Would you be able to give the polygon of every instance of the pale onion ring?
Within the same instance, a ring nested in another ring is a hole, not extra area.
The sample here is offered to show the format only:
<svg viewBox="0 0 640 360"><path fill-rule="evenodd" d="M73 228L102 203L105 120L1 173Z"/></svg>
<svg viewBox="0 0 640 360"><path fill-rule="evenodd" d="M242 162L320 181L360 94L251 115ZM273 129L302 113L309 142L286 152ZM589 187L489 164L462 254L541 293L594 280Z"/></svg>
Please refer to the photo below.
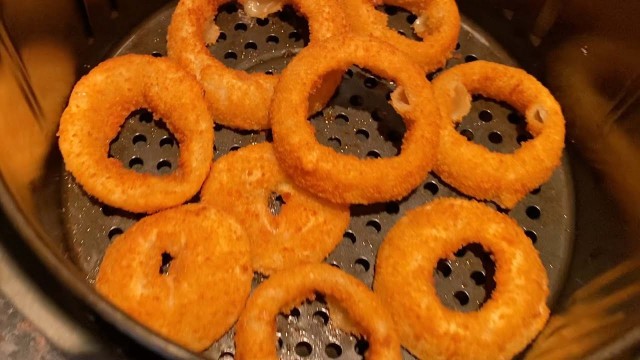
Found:
<svg viewBox="0 0 640 360"><path fill-rule="evenodd" d="M510 359L531 342L546 323L550 312L545 302L548 295L547 276L538 253L517 223L511 218L475 201L447 198L442 198L410 211L396 223L384 240L377 255L374 290L391 313L403 345L413 354L422 359ZM439 299L432 274L440 258L453 258L455 252L469 243L480 243L486 251L490 253L495 263L495 288L489 298L478 311L463 313L446 307Z"/></svg>
<svg viewBox="0 0 640 360"><path fill-rule="evenodd" d="M457 44L460 28L460 17L455 0L385 0L381 1L363 0L344 0L342 4L346 12L350 15L349 19L353 30L361 34L373 36L394 46L403 52L422 67L425 72L431 72L445 65L446 60L450 58ZM383 4L390 5L404 8L419 16L413 25L416 33L423 41L412 40L387 27L387 14L376 10L376 6Z"/></svg>
<svg viewBox="0 0 640 360"><path fill-rule="evenodd" d="M203 91L196 79L170 60L143 55L125 55L104 61L93 69L75 85L67 107L62 115L58 132L60 149L67 168L85 191L106 204L132 212L152 212L178 205L190 199L198 192L208 173L212 159L213 127L212 119L203 95ZM157 118L162 118L178 142L180 149L179 164L172 173L160 176L135 172L124 167L119 160L108 157L110 143L118 134L123 123L132 111L147 107Z"/></svg>
<svg viewBox="0 0 640 360"><path fill-rule="evenodd" d="M313 299L318 292L325 297L329 305L329 312L333 313L331 306L338 310L341 316L345 316L353 326L350 330L355 330L369 342L369 347L365 355L366 360L401 360L400 344L390 317L378 299L364 283L340 270L326 264L314 264L291 268L277 273L265 281L255 289L238 321L235 338L236 346L236 360L249 359L277 359L275 339L276 329L276 317L281 311L286 311L308 299Z"/></svg>
<svg viewBox="0 0 640 360"><path fill-rule="evenodd" d="M341 240L350 220L349 206L336 205L316 197L293 184L278 164L271 144L263 143L243 148L222 157L213 164L210 174L201 191L202 202L216 207L235 217L243 226L249 237L251 245L251 254L254 271L267 275L298 265L321 262L338 244ZM286 202L275 216L268 207L269 198L279 194Z"/></svg>
<svg viewBox="0 0 640 360"><path fill-rule="evenodd" d="M401 199L422 182L435 162L442 122L441 114L430 85L421 69L391 46L371 38L354 35L345 35L311 45L301 51L282 74L271 108L274 148L281 166L297 184L313 193L336 203L358 203L363 204ZM353 64L365 68L380 76L396 82L397 87L392 96L391 104L403 119L407 128L399 156L376 159L361 159L355 156L338 153L331 148L320 144L315 138L314 129L307 119L308 109L308 95L324 74L338 70L343 71Z"/></svg>
<svg viewBox="0 0 640 360"><path fill-rule="evenodd" d="M433 85L446 116L451 122L443 129L437 163L434 170L443 180L465 194L481 199L494 201L502 207L511 208L527 194L548 180L560 163L564 146L565 122L560 106L548 90L533 77L522 70L481 60L453 67L445 71L434 80ZM492 152L481 145L470 142L455 130L455 126L468 111L471 98L469 94L479 94L488 98L504 101L526 116L527 130L534 135L534 139L522 143L521 147L510 154Z"/></svg>
<svg viewBox="0 0 640 360"><path fill-rule="evenodd" d="M174 13L168 30L167 47L169 57L180 63L197 77L204 88L216 122L233 128L244 129L265 129L270 127L268 110L279 75L272 76L260 73L250 73L230 68L212 56L205 45L213 40L213 34L219 34L215 24L211 24L218 10L218 6L225 4L227 0L180 0ZM336 0L324 0L320 2L312 0L286 0L281 4L290 4L309 21L310 44L344 32L347 26L341 7ZM317 101L324 102L333 94L335 87L329 85L316 90ZM256 9L256 1L239 1L248 5L262 16L267 11L277 10L280 4ZM336 84L340 78L335 78L331 82Z"/></svg>
<svg viewBox="0 0 640 360"><path fill-rule="evenodd" d="M144 218L114 240L106 250L96 282L96 289L112 303L133 318L163 336L195 352L203 351L228 331L238 318L250 293L253 274L250 262L248 238L240 226L226 214L205 205L191 204L160 212ZM163 264L163 253L173 257L165 275L160 271Z"/></svg>

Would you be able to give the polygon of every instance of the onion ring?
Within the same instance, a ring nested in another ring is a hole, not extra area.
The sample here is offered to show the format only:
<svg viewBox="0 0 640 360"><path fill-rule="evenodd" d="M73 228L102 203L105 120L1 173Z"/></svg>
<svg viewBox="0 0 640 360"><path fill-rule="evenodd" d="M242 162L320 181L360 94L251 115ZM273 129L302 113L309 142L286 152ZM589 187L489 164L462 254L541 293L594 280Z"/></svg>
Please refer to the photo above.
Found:
<svg viewBox="0 0 640 360"><path fill-rule="evenodd" d="M442 198L406 213L389 232L378 252L374 290L391 313L404 346L417 357L427 359L509 359L525 347L544 326L550 314L545 302L548 295L547 276L537 251L514 220L475 201ZM445 257L452 258L455 251L472 242L479 242L495 261L496 272L494 277L496 285L489 300L476 312L464 313L453 310L443 305L437 295L432 274L439 259ZM422 279L408 283L407 279Z"/></svg>
<svg viewBox="0 0 640 360"><path fill-rule="evenodd" d="M300 187L336 203L356 203L363 204L400 199L421 183L435 163L442 121L441 114L430 85L421 69L392 47L370 38L353 35L346 35L320 43L313 44L304 49L289 64L282 74L276 90L271 110L274 144L274 149L281 166ZM391 104L403 119L407 128L399 155L391 158L361 159L355 156L337 153L332 149L317 142L313 127L307 119L309 105L306 98L324 74L346 69L354 63L398 83L391 97Z"/></svg>
<svg viewBox="0 0 640 360"><path fill-rule="evenodd" d="M169 57L175 60L197 76L204 87L207 99L215 116L216 122L233 128L254 130L270 128L268 110L279 75L272 76L260 73L249 73L245 71L232 69L213 57L205 45L209 43L214 43L220 33L217 26L211 22L217 13L218 7L228 0L181 0L176 8L168 31L167 46ZM347 26L342 9L336 0L324 0L320 2L309 0L284 0L280 2L268 1L261 5L260 1L245 0L240 2L251 15L265 16L271 11L277 11L285 4L292 4L294 8L308 19L311 44L329 37L341 34ZM315 90L316 102L325 102L333 93L336 88L329 85ZM337 84L340 78L334 76L330 83Z"/></svg>
<svg viewBox="0 0 640 360"><path fill-rule="evenodd" d="M87 192L106 204L132 212L153 212L180 204L190 199L198 192L208 173L212 159L213 136L213 124L201 88L196 79L169 60L142 55L126 55L107 60L93 69L75 85L67 107L62 115L58 132L60 149L67 169ZM118 134L122 125L131 112L141 108L147 108L154 113L156 118L162 118L179 143L180 149L179 164L174 172L160 176L138 173L124 167L120 161L108 157L110 143Z"/></svg>
<svg viewBox="0 0 640 360"><path fill-rule="evenodd" d="M335 310L352 321L355 329L369 341L369 347L365 355L367 359L382 359L386 360L401 359L400 345L391 318L376 296L359 280L327 264L321 263L291 268L277 273L265 281L255 289L237 323L235 339L236 345L236 359L277 359L275 342L276 324L276 316L282 311L286 311L308 299L313 299L317 291L325 296L330 306L335 303Z"/></svg>
<svg viewBox="0 0 640 360"><path fill-rule="evenodd" d="M244 148L223 157L214 163L210 174L201 191L201 201L214 206L237 218L249 236L251 244L251 254L254 271L268 275L285 268L309 263L320 262L338 245L350 221L350 214L348 206L335 205L318 198L295 186L280 168L273 152L272 144L263 143ZM284 200L285 204L278 215L272 214L268 206L269 198L279 194Z"/></svg>
<svg viewBox="0 0 640 360"><path fill-rule="evenodd" d="M560 106L548 90L533 77L522 70L499 64L482 61L476 61L456 66L442 73L434 80L433 84L447 118L455 124L469 111L471 98L469 94L480 94L486 97L506 102L525 115L527 123L527 130L534 135L534 139L523 143L513 154L503 154L489 151L486 147L470 142L462 135L457 133L453 124L443 127L437 163L434 170L443 180L462 192L475 198L494 201L504 208L511 208L529 192L548 180L555 169L560 163L564 146L565 123Z"/></svg>
<svg viewBox="0 0 640 360"><path fill-rule="evenodd" d="M460 30L460 17L455 0L343 0L344 11L349 14L352 28L360 34L373 36L394 46L403 52L422 67L425 72L431 72L445 65L446 60L450 58L456 46ZM387 26L387 15L375 9L375 6L384 4L401 7L406 9L417 15L417 19L413 24L414 32L424 40L416 41L402 35Z"/></svg>
<svg viewBox="0 0 640 360"><path fill-rule="evenodd" d="M101 264L95 288L112 303L130 316L153 330L192 351L201 352L223 335L234 324L243 308L250 292L253 274L251 269L248 238L240 226L225 214L207 206L198 204L190 204L161 212L142 219L114 241L107 249ZM162 272L167 256L171 257L166 273ZM224 297L218 292L222 287L225 292Z"/></svg>

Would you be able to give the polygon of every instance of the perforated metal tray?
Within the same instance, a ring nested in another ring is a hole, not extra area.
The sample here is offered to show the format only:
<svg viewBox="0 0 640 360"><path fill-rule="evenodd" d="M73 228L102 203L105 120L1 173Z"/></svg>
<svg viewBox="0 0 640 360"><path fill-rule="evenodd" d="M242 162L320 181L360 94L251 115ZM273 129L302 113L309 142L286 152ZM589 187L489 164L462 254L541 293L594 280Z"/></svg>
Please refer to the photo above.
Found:
<svg viewBox="0 0 640 360"><path fill-rule="evenodd" d="M353 67L347 71L337 92L324 110L311 118L319 141L341 152L363 157L396 156L404 131L402 120L388 103L388 96L394 85L359 68ZM222 7L216 21L222 32L217 44L210 47L212 54L229 66L253 72L277 73L308 41L307 22L288 7L264 20L248 18L232 4ZM507 214L519 222L538 250L549 275L552 305L562 285L569 261L573 238L573 198L571 174L565 157L562 166L556 170L549 182L530 194ZM343 240L326 261L357 277L370 286L373 280L377 250L386 233L404 212L439 197L462 195L432 174L403 201L351 207L352 220ZM67 173L63 186L64 218L68 241L76 262L87 274L88 281L94 282L102 255L112 239L123 232L141 217L106 206L87 195ZM281 357L286 359L361 358L367 346L366 341L344 333L333 326L329 310L321 300L306 303L277 319L278 343ZM153 121L151 113L142 110L132 114L111 146L111 155L133 170L160 174L170 172L177 161L179 146L161 121ZM488 298L493 287L493 262L480 246L470 245L460 250L453 260L441 260L431 276L435 276L437 289L444 304L461 311L475 311ZM506 105L488 99L474 98L472 112L464 118L458 130L470 140L499 152L511 152L530 137L525 128L523 118ZM503 48L469 20L464 18L458 49L446 66L482 59L518 66ZM166 52L166 31L173 10L171 6L152 16L117 47L112 54L138 53L164 56ZM235 131L216 125L215 158L246 145L271 140L270 132ZM416 17L401 9L386 7L379 9L389 14L389 25L409 37L417 38L409 25ZM233 359L233 329L203 354L214 359ZM224 286L217 290L224 297ZM414 358L405 351L405 358Z"/></svg>

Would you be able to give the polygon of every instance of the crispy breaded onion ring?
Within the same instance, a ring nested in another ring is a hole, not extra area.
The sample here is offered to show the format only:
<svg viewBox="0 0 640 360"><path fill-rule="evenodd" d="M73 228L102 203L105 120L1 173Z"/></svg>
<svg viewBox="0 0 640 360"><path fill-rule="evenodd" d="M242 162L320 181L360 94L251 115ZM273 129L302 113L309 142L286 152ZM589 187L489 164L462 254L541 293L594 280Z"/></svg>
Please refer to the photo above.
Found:
<svg viewBox="0 0 640 360"><path fill-rule="evenodd" d="M479 199L491 200L505 208L511 208L529 192L548 180L555 169L560 163L564 146L565 123L561 108L549 91L533 77L522 70L494 63L482 61L477 61L456 66L440 74L433 82L435 91L441 102L445 116L452 121L443 129L437 163L434 170L443 180L462 192ZM506 102L526 117L528 131L535 136L532 140L522 143L521 148L510 154L492 152L484 146L470 142L455 130L455 126L470 109L471 94L479 94L486 97Z"/></svg>
<svg viewBox="0 0 640 360"><path fill-rule="evenodd" d="M344 0L342 3L346 13L348 13L351 27L360 34L373 36L394 46L403 52L422 67L425 72L431 72L444 66L447 59L451 57L457 43L460 29L460 17L455 0ZM387 15L374 7L383 4L401 7L410 11L417 16L417 20L412 25L415 32L424 41L418 41L407 38L387 26Z"/></svg>
<svg viewBox="0 0 640 360"><path fill-rule="evenodd" d="M236 345L236 359L277 359L275 339L276 327L276 316L282 311L286 311L308 299L314 299L316 292L324 295L329 305L329 311L333 314L332 305L336 306L335 311L347 317L359 334L368 340L369 346L364 358L374 360L378 359L385 360L401 359L400 344L390 317L378 299L364 283L340 270L322 263L291 268L277 273L265 281L255 289L237 323L235 339Z"/></svg>
<svg viewBox="0 0 640 360"><path fill-rule="evenodd" d="M514 220L477 202L459 199L443 198L408 212L392 228L383 242L378 253L374 283L374 290L391 313L403 344L411 353L422 359L510 359L527 345L543 327L550 313L545 302L548 295L547 276L537 251ZM481 244L486 251L490 252L495 263L496 272L494 278L496 285L489 300L477 311L468 313L459 312L444 306L437 295L432 274L439 258L453 258L455 251L472 242ZM406 279L421 279L408 283Z"/></svg>
<svg viewBox="0 0 640 360"><path fill-rule="evenodd" d="M180 204L190 199L198 192L208 173L212 159L213 136L213 124L201 88L196 79L169 60L142 55L126 55L107 60L93 69L75 85L67 107L62 115L58 132L60 149L67 169L87 192L106 204L132 212L153 212ZM162 118L171 132L176 138L180 148L179 164L173 173L161 176L134 172L124 167L119 160L108 157L110 143L118 134L122 125L130 113L141 108L146 108L153 112L155 118Z"/></svg>
<svg viewBox="0 0 640 360"><path fill-rule="evenodd" d="M312 195L294 185L280 168L273 151L272 145L267 142L240 149L226 155L214 163L210 174L201 191L202 201L218 208L235 217L242 225L250 238L252 263L255 271L268 275L285 268L310 263L321 262L336 246L341 240L350 220L349 207L333 204ZM268 205L278 194L285 202L278 214L273 214Z"/></svg>
<svg viewBox="0 0 640 360"><path fill-rule="evenodd" d="M268 110L279 75L272 76L260 73L251 73L230 68L212 56L205 44L214 44L220 32L213 21L219 6L225 4L228 0L180 0L172 17L168 32L167 43L168 55L197 76L206 91L206 97L215 116L215 121L233 128L246 129L265 129L270 127ZM265 17L271 12L279 10L284 4L290 4L309 21L310 44L344 32L347 25L341 7L336 0L324 0L320 1L304 0L263 1L246 0L240 1L248 14ZM335 87L327 86L317 90L318 101L327 100L333 93ZM333 82L337 82L340 77L335 77Z"/></svg>
<svg viewBox="0 0 640 360"><path fill-rule="evenodd" d="M271 110L274 144L274 149L282 167L298 185L322 197L337 203L356 203L363 204L400 199L421 183L435 162L442 122L441 114L430 85L420 68L395 49L372 38L350 35L345 35L320 43L312 44L300 52L283 72L276 90ZM356 156L338 153L331 148L322 145L316 140L313 127L307 119L308 109L308 95L325 74L338 70L344 71L353 64L365 68L381 76L396 82L397 87L391 96L391 104L403 119L407 127L399 156L376 159L361 159Z"/></svg>
<svg viewBox="0 0 640 360"><path fill-rule="evenodd" d="M130 316L163 336L193 351L202 351L223 335L235 322L243 308L250 291L253 273L251 269L248 238L241 227L226 214L205 205L190 204L161 212L142 219L114 241L108 248L102 261L96 283L97 290L111 302ZM224 289L224 296L220 295L220 289Z"/></svg>

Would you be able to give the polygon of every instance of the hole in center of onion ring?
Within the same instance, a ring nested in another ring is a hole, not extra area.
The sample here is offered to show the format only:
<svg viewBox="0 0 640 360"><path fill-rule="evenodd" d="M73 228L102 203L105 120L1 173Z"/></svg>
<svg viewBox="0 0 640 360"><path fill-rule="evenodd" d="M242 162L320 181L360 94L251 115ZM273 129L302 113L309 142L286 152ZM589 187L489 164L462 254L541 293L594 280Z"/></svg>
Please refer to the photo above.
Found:
<svg viewBox="0 0 640 360"><path fill-rule="evenodd" d="M279 215L283 206L286 205L286 202L282 195L275 192L272 192L269 197L268 206L270 211L272 215L276 216Z"/></svg>
<svg viewBox="0 0 640 360"><path fill-rule="evenodd" d="M481 145L494 152L503 153L512 153L516 150L521 147L522 143L533 138L532 134L527 130L527 126L524 116L508 104L480 96L474 95L472 98L471 107L468 112L456 126L457 131L468 140Z"/></svg>
<svg viewBox="0 0 640 360"><path fill-rule="evenodd" d="M168 275L170 268L171 262L175 259L172 255L167 252L163 252L161 255L161 265L159 269L159 273L162 275Z"/></svg>
<svg viewBox="0 0 640 360"><path fill-rule="evenodd" d="M486 252L479 243L471 243L457 250L453 259L440 259L435 267L433 275L437 292L443 304L452 309L464 312L477 311L489 299L496 285L494 280L495 264L492 259L490 253Z"/></svg>
<svg viewBox="0 0 640 360"><path fill-rule="evenodd" d="M291 352L296 352L298 357L328 358L345 349L335 349L336 344L354 344L361 341L367 342L349 333L349 329L356 331L354 325L349 325L351 320L347 316L345 310L336 309L340 307L332 303L328 305L322 294L315 293L314 300L307 299L288 309L284 309L276 318L276 334L274 343L280 358L291 358ZM314 338L312 334L325 334L328 333L333 334L329 337L321 336ZM338 323L343 324L352 328L340 328ZM297 347L300 353L295 351ZM309 349L306 344L311 345Z"/></svg>
<svg viewBox="0 0 640 360"><path fill-rule="evenodd" d="M387 25L390 28L397 31L401 35L413 40L420 41L424 40L416 33L423 31L425 20L419 17L408 10L400 7L388 5L376 6L376 10L384 13L388 16Z"/></svg>
<svg viewBox="0 0 640 360"><path fill-rule="evenodd" d="M319 142L341 153L354 155L363 158L393 157L399 154L406 127L401 117L390 103L391 94L396 94L393 99L396 106L398 101L407 103L406 96L402 96L402 91L398 92L395 84L379 77L367 70L353 65L345 72L339 85L333 95L323 109L310 116L309 120L316 130L316 137Z"/></svg>
<svg viewBox="0 0 640 360"><path fill-rule="evenodd" d="M152 113L146 109L139 109L131 113L124 122L118 134L110 143L108 156L121 162L124 167L137 172L158 175L168 174L174 171L177 167L179 155L179 144L164 122L160 119L155 119Z"/></svg>
<svg viewBox="0 0 640 360"><path fill-rule="evenodd" d="M244 9L235 2L229 2L220 6L209 30L205 32L205 42L211 54L227 66L252 73L259 72L271 75L279 73L298 52L309 43L309 27L306 18L298 14L292 6L286 5L281 10L268 14L265 18L261 18L248 16ZM267 13L280 6L265 7ZM253 15L256 11L250 11ZM215 40L210 39L215 36Z"/></svg>

